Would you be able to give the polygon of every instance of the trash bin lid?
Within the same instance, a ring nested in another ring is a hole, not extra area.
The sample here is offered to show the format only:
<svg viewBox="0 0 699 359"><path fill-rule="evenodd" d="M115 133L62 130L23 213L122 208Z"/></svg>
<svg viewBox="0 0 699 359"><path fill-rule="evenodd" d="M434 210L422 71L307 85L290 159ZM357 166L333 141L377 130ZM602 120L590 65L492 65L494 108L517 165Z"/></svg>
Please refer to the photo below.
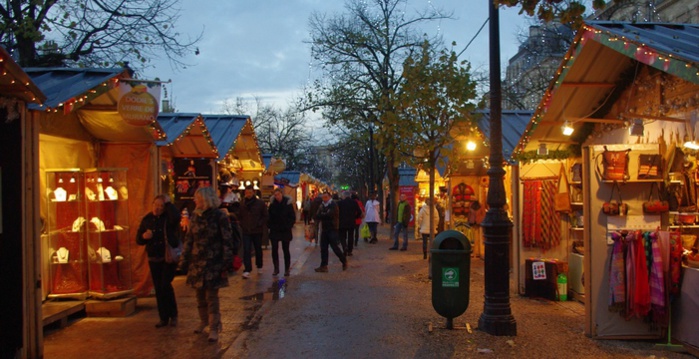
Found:
<svg viewBox="0 0 699 359"><path fill-rule="evenodd" d="M471 244L468 238L462 232L455 230L447 230L440 233L436 236L434 241L432 245L432 249L448 250L471 251Z"/></svg>

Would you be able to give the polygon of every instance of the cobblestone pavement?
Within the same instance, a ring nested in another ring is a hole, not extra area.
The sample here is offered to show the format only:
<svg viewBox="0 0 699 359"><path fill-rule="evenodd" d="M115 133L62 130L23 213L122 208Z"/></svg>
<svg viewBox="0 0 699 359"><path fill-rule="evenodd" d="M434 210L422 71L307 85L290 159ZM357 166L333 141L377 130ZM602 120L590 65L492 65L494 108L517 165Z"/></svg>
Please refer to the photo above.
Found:
<svg viewBox="0 0 699 359"><path fill-rule="evenodd" d="M265 266L262 273L253 272L250 279L244 280L239 276L231 277L230 286L220 291L224 327L218 343L208 343L205 335L194 335L192 330L198 321L193 290L185 286L183 275L174 280L180 314L178 327L154 328L157 317L154 298L139 298L135 315L121 318L79 318L63 329L45 331L44 350L46 358L366 358L464 358L477 357L507 358L528 357L551 358L688 358L692 356L660 350L652 342L593 340L583 335L584 306L576 301L556 302L511 296L512 311L517 323L517 337L494 337L477 330L478 319L483 307L483 261L472 257L470 303L466 313L454 320L455 330L444 329L445 321L431 307L431 288L427 264L422 257L421 243L411 239L408 252L389 251L388 226L380 226L380 243L371 245L361 241L350 260L349 270L343 272L337 258L330 252L329 274L313 272L320 262L319 248L303 239L303 226L297 223L292 244L292 270L281 298L272 270L270 249L264 251Z"/></svg>

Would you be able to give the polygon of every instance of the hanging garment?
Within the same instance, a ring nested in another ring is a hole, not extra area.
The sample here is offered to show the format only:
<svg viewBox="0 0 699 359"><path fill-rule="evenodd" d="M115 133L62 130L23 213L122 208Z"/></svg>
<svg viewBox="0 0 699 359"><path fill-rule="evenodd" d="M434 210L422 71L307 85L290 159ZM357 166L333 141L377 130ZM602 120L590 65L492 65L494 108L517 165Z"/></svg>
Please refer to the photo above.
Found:
<svg viewBox="0 0 699 359"><path fill-rule="evenodd" d="M554 247L560 243L560 220L558 215L555 211L554 197L557 191L555 179L537 179L535 180L524 180L524 207L522 219L523 235L523 243L525 247L541 248L545 251Z"/></svg>
<svg viewBox="0 0 699 359"><path fill-rule="evenodd" d="M651 308L653 315L653 319L656 323L660 323L661 319L666 319L665 296L665 289L663 269L662 258L658 237L658 232L648 233L648 237L651 242L652 259L650 279L650 298Z"/></svg>
<svg viewBox="0 0 699 359"><path fill-rule="evenodd" d="M613 232L611 236L614 242L612 250L612 255L609 268L609 311L619 312L623 310L625 306L626 296L625 271L624 257L625 253L625 246L622 234L618 232Z"/></svg>
<svg viewBox="0 0 699 359"><path fill-rule="evenodd" d="M630 231L626 233L624 240L626 243L626 259L625 263L626 277L626 306L623 315L626 319L630 318L633 312L635 300L635 294L634 285L636 281L635 263L636 263L636 253L635 231Z"/></svg>
<svg viewBox="0 0 699 359"><path fill-rule="evenodd" d="M634 292L632 309L629 315L641 318L647 316L650 311L651 306L650 297L650 291L648 271L644 241L644 237L642 231L634 231L634 240L635 260L634 267L635 281L633 285Z"/></svg>
<svg viewBox="0 0 699 359"><path fill-rule="evenodd" d="M680 294L681 266L681 259L683 250L680 232L670 232L670 252L669 256L670 268L670 274L669 293L672 297Z"/></svg>

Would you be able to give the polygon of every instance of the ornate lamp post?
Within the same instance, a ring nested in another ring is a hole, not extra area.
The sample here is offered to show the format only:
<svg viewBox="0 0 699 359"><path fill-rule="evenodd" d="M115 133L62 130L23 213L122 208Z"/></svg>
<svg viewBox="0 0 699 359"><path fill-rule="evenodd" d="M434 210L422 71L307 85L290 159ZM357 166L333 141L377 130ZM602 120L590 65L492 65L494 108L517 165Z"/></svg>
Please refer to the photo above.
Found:
<svg viewBox="0 0 699 359"><path fill-rule="evenodd" d="M490 134L491 152L489 161L490 167L487 173L490 179L487 201L489 207L482 225L484 229L485 251L485 291L484 310L479 319L479 329L490 334L500 336L516 336L516 322L511 312L509 297L509 247L512 234L512 224L504 208L506 197L503 180L505 173L503 166L502 144L500 58L499 27L499 15L498 10L493 0L487 0L489 4L490 56Z"/></svg>

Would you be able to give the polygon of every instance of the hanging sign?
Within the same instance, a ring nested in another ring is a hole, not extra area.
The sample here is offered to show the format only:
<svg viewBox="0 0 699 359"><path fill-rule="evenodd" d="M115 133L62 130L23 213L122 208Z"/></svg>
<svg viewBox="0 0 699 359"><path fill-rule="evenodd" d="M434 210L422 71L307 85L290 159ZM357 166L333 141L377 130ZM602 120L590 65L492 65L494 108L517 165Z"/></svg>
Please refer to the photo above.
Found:
<svg viewBox="0 0 699 359"><path fill-rule="evenodd" d="M155 97L148 92L146 85L137 85L132 88L131 91L122 96L118 103L118 112L125 122L134 126L146 126L151 124L156 120L158 112L158 103Z"/></svg>

